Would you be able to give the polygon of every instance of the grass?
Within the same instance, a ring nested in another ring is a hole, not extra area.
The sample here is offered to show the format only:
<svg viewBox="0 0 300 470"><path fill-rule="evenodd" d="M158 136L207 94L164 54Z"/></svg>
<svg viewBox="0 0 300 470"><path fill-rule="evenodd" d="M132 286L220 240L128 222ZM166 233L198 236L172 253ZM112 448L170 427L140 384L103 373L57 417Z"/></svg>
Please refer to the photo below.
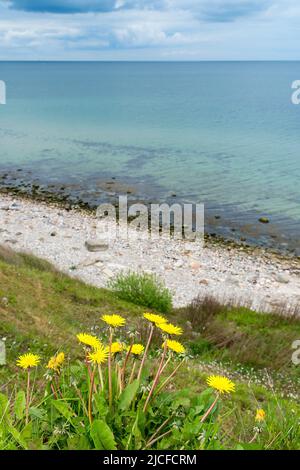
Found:
<svg viewBox="0 0 300 470"><path fill-rule="evenodd" d="M261 368L268 368L279 371L293 371L294 367L291 360L292 352L291 347L293 342L300 338L300 319L293 317L286 317L275 314L267 314L254 312L244 307L223 306L212 298L208 297L203 299L195 299L191 305L177 311L176 314L182 323L190 324L190 330L186 334L194 354L202 354L209 351L213 354L214 358L225 359L251 367Z"/></svg>
<svg viewBox="0 0 300 470"><path fill-rule="evenodd" d="M17 356L28 349L42 351L46 355L52 354L56 349L58 344L63 344L66 351L74 351L73 338L74 334L82 330L92 330L97 326L100 315L114 311L133 318L141 315L143 308L118 299L108 290L95 288L78 281L71 279L52 268L48 269L48 264L34 257L15 254L6 250L4 257L2 249L0 253L0 338L6 337L8 367L0 370L0 374L8 376L15 371L14 363ZM4 297L8 302L1 301Z"/></svg>
<svg viewBox="0 0 300 470"><path fill-rule="evenodd" d="M162 313L169 313L172 307L172 298L170 292L156 276L149 274L138 274L131 272L127 273L122 273L118 275L110 282L108 287L113 291L118 298L129 301L135 304L144 306Z"/></svg>
<svg viewBox="0 0 300 470"><path fill-rule="evenodd" d="M249 442L253 433L253 415L257 407L263 407L267 412L269 419L264 434L259 437L263 448L300 449L299 421L300 413L298 389L300 380L300 370L291 362L293 340L300 339L300 320L275 315L253 312L245 308L220 305L211 298L202 300L197 299L187 308L169 310L167 316L171 321L180 324L185 332L181 342L187 345L191 360L177 373L176 386L180 389L187 389L188 396L198 396L205 388L205 379L208 374L217 373L226 375L237 383L237 391L230 400L224 400L224 408L220 417L226 448L235 448L238 442ZM7 354L7 366L0 366L0 392L10 392L19 380L15 363L17 357L28 350L42 354L44 362L62 346L65 352L75 358L80 357L81 351L73 336L80 331L98 332L100 315L107 313L118 313L131 320L134 332L141 326L141 314L150 306L135 298L140 305L121 298L111 291L92 287L58 272L46 262L37 258L0 248L0 338L6 338ZM145 342L146 333L141 330L140 342ZM160 345L161 339L154 336L154 343Z"/></svg>

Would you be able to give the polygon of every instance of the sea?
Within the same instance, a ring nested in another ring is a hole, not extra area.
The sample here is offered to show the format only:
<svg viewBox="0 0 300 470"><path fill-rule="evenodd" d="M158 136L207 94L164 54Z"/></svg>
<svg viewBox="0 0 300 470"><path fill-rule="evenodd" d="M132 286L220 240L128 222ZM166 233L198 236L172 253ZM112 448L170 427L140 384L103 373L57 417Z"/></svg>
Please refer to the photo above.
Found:
<svg viewBox="0 0 300 470"><path fill-rule="evenodd" d="M119 194L127 194L132 201L205 204L206 232L229 239L292 251L300 256L300 107L292 103L292 83L300 78L300 62L0 62L0 79L6 83L6 105L0 105L0 189L40 194L57 193L65 200L80 201L93 208L105 200L116 200Z"/></svg>

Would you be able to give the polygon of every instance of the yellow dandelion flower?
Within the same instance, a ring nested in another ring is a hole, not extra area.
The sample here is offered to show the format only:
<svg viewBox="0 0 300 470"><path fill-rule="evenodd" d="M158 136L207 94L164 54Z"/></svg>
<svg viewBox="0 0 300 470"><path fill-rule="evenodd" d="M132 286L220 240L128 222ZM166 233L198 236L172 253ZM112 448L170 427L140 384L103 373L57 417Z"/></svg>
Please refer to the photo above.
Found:
<svg viewBox="0 0 300 470"><path fill-rule="evenodd" d="M164 342L162 346L164 348L166 343L167 348L168 348L177 353L182 354L186 351L183 345L179 342L174 340L170 340L168 339L165 344Z"/></svg>
<svg viewBox="0 0 300 470"><path fill-rule="evenodd" d="M222 376L211 376L207 378L207 384L212 388L216 389L219 393L223 394L224 393L230 393L235 391L235 384L227 378Z"/></svg>
<svg viewBox="0 0 300 470"><path fill-rule="evenodd" d="M133 355L138 355L142 354L144 350L144 346L141 344L133 344L132 347L128 346L127 349L128 352L130 349L130 353L135 354Z"/></svg>
<svg viewBox="0 0 300 470"><path fill-rule="evenodd" d="M101 364L105 362L106 362L107 359L109 354L109 349L108 347L100 346L94 351L89 353L88 356L88 360L94 364Z"/></svg>
<svg viewBox="0 0 300 470"><path fill-rule="evenodd" d="M82 344L86 345L95 349L99 348L101 345L101 344L100 340L96 337L90 334L84 333L79 333L81 334L77 334L77 338Z"/></svg>
<svg viewBox="0 0 300 470"><path fill-rule="evenodd" d="M170 335L178 335L178 336L183 334L183 332L182 328L174 325L170 323L161 323L156 326L164 332Z"/></svg>
<svg viewBox="0 0 300 470"><path fill-rule="evenodd" d="M61 367L65 359L65 354L62 352L55 356L51 357L46 367L49 369L56 371L58 371Z"/></svg>
<svg viewBox="0 0 300 470"><path fill-rule="evenodd" d="M112 315L104 315L101 317L103 321L112 327L121 327L125 325L126 321L123 317L119 315L114 314Z"/></svg>
<svg viewBox="0 0 300 470"><path fill-rule="evenodd" d="M123 349L123 345L121 343L117 342L113 342L111 346L111 353L114 354L121 352Z"/></svg>
<svg viewBox="0 0 300 470"><path fill-rule="evenodd" d="M40 356L30 353L25 354L20 356L19 357L16 364L17 364L17 366L25 370L30 368L38 366L38 365L40 361Z"/></svg>
<svg viewBox="0 0 300 470"><path fill-rule="evenodd" d="M145 313L143 314L144 318L153 323L157 325L163 323L167 323L167 319L164 317L160 315L149 313Z"/></svg>
<svg viewBox="0 0 300 470"><path fill-rule="evenodd" d="M255 421L259 422L263 422L265 420L266 414L264 410L262 409L257 409L256 414Z"/></svg>

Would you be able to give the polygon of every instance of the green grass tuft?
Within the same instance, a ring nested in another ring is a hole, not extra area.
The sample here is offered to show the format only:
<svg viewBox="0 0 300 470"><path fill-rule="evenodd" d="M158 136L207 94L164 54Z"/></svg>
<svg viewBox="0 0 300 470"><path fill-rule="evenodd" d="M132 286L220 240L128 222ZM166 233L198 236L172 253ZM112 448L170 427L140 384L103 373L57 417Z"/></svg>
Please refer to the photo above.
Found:
<svg viewBox="0 0 300 470"><path fill-rule="evenodd" d="M172 298L170 292L156 276L148 274L138 274L130 272L128 273L122 273L118 275L110 282L108 287L115 293L118 298L129 301L135 304L147 307L163 313L167 313L171 311L172 305Z"/></svg>

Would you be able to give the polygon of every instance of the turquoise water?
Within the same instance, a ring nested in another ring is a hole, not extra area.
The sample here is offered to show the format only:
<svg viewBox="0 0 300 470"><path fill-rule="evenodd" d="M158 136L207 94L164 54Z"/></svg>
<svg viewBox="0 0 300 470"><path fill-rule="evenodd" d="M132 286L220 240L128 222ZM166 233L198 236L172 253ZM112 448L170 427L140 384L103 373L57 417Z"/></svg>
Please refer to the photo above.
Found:
<svg viewBox="0 0 300 470"><path fill-rule="evenodd" d="M44 181L76 181L92 194L94 184L98 177L115 177L121 181L130 181L148 196L163 200L175 192L178 200L205 202L209 217L221 213L221 228L224 232L233 225L245 226L263 216L270 217L272 229L284 237L296 239L300 226L300 107L291 104L291 83L300 77L300 62L213 62L191 63L26 63L0 62L0 79L7 82L7 104L0 107L0 172L17 169L31 169L32 178L40 178Z"/></svg>

